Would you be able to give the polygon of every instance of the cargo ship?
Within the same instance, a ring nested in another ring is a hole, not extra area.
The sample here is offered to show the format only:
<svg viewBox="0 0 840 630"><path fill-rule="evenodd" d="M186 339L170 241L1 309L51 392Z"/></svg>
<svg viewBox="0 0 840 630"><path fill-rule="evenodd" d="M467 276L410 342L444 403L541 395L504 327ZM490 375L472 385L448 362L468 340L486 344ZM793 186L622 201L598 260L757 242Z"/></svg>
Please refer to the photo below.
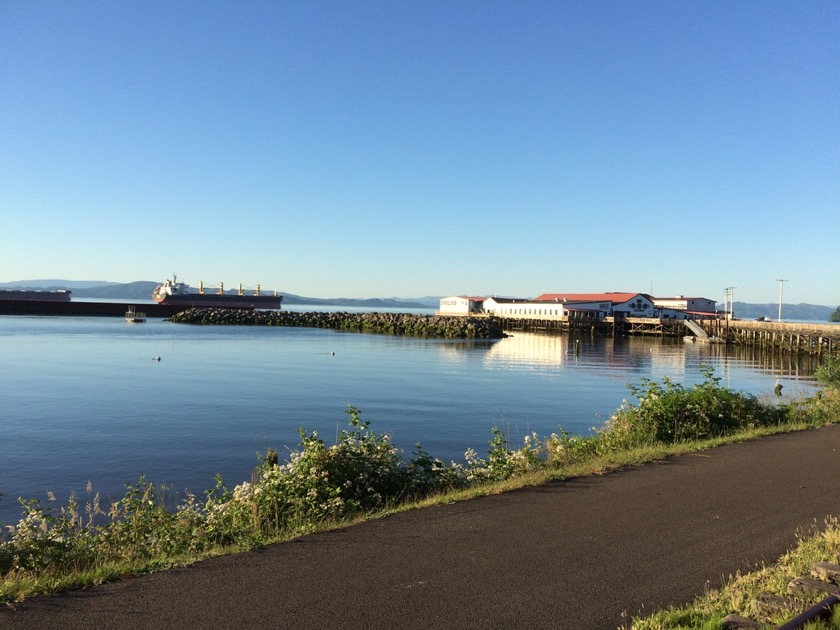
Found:
<svg viewBox="0 0 840 630"><path fill-rule="evenodd" d="M262 294L259 284L253 293L245 294L240 283L237 293L225 293L223 282L214 292L206 293L203 282L200 283L198 291L191 291L189 285L177 281L177 276L173 275L173 280L167 279L162 285L158 285L152 293L152 299L158 304L183 306L188 308L197 307L213 307L276 310L280 309L283 296L278 294Z"/></svg>
<svg viewBox="0 0 840 630"><path fill-rule="evenodd" d="M71 291L67 290L57 290L51 291L16 289L4 289L0 291L0 300L29 301L69 302L71 299Z"/></svg>

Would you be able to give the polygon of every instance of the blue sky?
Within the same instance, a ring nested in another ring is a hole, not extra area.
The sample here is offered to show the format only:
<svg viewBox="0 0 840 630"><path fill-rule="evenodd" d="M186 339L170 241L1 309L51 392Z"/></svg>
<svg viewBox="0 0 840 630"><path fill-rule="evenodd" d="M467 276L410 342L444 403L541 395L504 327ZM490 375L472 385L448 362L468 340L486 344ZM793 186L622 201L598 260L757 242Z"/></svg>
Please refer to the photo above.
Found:
<svg viewBox="0 0 840 630"><path fill-rule="evenodd" d="M528 296L549 292L642 291L659 296L689 294L723 300L724 287L735 287L735 300L773 303L784 278L785 301L840 305L840 7L837 1L686 2L656 1L193 2L63 2L2 0L0 9L0 282L36 278L162 280L175 272L186 282L256 286L316 297L370 297L469 294Z"/></svg>

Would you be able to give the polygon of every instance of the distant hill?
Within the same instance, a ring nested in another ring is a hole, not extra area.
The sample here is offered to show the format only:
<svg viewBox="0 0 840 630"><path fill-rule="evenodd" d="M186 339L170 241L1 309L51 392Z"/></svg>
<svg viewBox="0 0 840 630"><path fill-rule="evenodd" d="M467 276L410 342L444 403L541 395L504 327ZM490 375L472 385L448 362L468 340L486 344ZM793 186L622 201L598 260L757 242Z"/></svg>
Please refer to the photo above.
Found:
<svg viewBox="0 0 840 630"><path fill-rule="evenodd" d="M419 304L426 308L439 308L441 296L424 296L422 297L410 298L390 297L386 299L401 303L410 303Z"/></svg>
<svg viewBox="0 0 840 630"><path fill-rule="evenodd" d="M62 279L37 279L35 280L24 280L0 283L0 288L5 289L46 290L54 290L69 289L74 291L77 289L85 289L93 287L101 287L107 285L114 285L118 284L105 281L73 281Z"/></svg>
<svg viewBox="0 0 840 630"><path fill-rule="evenodd" d="M834 311L836 307L809 304L805 303L795 304L782 304L782 320L800 320L820 322L827 322ZM755 319L761 317L767 317L776 321L778 314L778 303L762 304L755 304L739 302L735 302L733 308L734 316L739 319ZM723 305L718 303L718 309L723 311Z"/></svg>
<svg viewBox="0 0 840 630"><path fill-rule="evenodd" d="M80 298L118 299L123 300L150 299L152 292L160 283L153 281L137 281L129 283L114 283L86 288L73 289L73 296Z"/></svg>
<svg viewBox="0 0 840 630"><path fill-rule="evenodd" d="M439 302L431 307L423 303L406 300L391 298L371 298L365 299L343 298L315 298L300 296L292 294L284 294L283 304L306 305L310 305L314 306L323 305L345 306L375 308L415 308L419 309L430 308L438 308Z"/></svg>

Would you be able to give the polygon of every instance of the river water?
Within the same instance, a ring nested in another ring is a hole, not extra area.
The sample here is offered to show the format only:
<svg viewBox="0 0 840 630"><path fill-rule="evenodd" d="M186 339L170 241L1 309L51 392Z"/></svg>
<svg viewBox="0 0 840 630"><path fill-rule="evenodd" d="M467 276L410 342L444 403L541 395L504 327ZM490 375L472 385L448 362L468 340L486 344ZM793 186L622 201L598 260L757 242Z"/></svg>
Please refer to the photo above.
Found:
<svg viewBox="0 0 840 630"><path fill-rule="evenodd" d="M229 487L249 478L258 454L275 447L283 457L298 444L298 427L316 431L329 443L346 424L346 405L357 406L375 431L387 433L409 457L418 441L433 456L461 462L468 447L484 453L494 425L504 428L515 443L532 430L544 437L562 428L583 435L602 425L630 394L625 384L665 377L686 384L702 381L701 364L711 366L724 385L765 397L781 382L786 395L812 393L814 359L654 338L596 339L519 333L497 342L444 341L299 328L181 326L157 319L134 325L115 318L0 316L0 522L15 522L21 513L17 497L44 499L49 489L64 503L72 491L85 500L87 482L104 497L118 497L141 476L181 494L188 489L199 494L214 485L214 475L221 474Z"/></svg>

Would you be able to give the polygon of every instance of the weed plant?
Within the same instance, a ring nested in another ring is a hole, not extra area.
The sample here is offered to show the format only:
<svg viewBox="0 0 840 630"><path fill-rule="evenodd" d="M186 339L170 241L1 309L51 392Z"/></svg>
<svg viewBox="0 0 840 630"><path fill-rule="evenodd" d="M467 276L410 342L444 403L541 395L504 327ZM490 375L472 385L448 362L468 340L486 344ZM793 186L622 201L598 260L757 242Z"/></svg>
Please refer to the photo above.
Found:
<svg viewBox="0 0 840 630"><path fill-rule="evenodd" d="M464 464L441 462L418 446L409 460L392 443L388 435L375 433L356 407L348 407L349 426L328 446L317 433L300 430L300 445L282 464L274 450L260 458L251 480L228 489L221 477L201 496L189 494L172 508L163 490L142 478L128 487L124 496L105 508L89 486L84 505L74 495L60 508L51 494L47 506L36 500L21 500L23 519L8 527L0 542L0 601L14 601L27 595L118 578L123 575L151 571L234 550L247 549L395 509L446 493L490 492L509 487L512 479L530 479L532 483L604 469L605 462L614 467L662 456L677 443L693 450L751 430L813 426L840 418L836 394L795 402L762 402L755 397L723 388L710 369L704 371L705 381L689 388L665 379L661 383L648 380L628 387L638 403L625 402L603 427L586 436L571 435L561 430L545 439L530 433L520 445L511 445L505 432L494 426L485 458L468 449Z"/></svg>

